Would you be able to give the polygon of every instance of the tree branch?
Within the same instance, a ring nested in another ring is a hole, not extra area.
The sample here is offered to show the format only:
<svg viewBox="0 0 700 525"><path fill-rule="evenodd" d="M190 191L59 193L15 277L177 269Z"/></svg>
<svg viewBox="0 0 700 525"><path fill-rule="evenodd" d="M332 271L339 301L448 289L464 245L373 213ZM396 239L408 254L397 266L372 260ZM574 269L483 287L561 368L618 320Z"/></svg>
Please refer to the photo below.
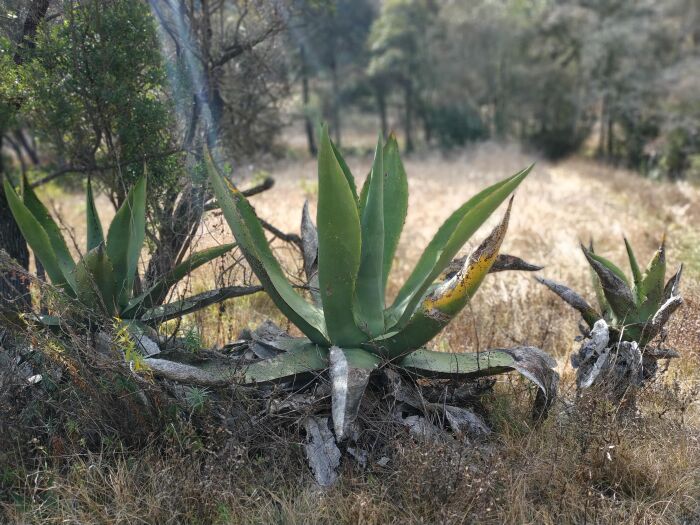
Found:
<svg viewBox="0 0 700 525"><path fill-rule="evenodd" d="M53 180L69 173L87 173L103 171L119 168L136 163L165 158L175 154L180 153L185 150L177 148L155 155L144 156L140 158L127 161L103 165L75 166L66 166L32 183L30 187L34 188L43 185Z"/></svg>

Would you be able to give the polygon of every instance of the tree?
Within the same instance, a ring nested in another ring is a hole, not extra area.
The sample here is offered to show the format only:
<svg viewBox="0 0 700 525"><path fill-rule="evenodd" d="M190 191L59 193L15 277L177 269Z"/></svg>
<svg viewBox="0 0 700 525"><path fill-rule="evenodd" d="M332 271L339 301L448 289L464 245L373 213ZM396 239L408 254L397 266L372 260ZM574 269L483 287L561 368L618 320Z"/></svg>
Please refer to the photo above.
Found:
<svg viewBox="0 0 700 525"><path fill-rule="evenodd" d="M49 0L33 0L29 4L21 31L17 33L16 47L12 45L12 40L7 37L1 37L0 44L0 91L3 96L0 99L0 180L6 172L2 155L2 148L5 136L15 124L16 114L23 102L23 98L18 77L21 73L21 67L35 46L34 39L38 26L46 15L49 5ZM0 250L3 250L23 268L27 270L29 262L29 252L16 223L10 212L3 189L0 187ZM0 269L0 309L25 309L30 306L31 301L28 294L28 283L16 272Z"/></svg>
<svg viewBox="0 0 700 525"><path fill-rule="evenodd" d="M367 73L373 81L382 122L386 121L386 95L392 87L402 90L404 115L403 119L406 151L410 152L414 149L413 131L415 111L422 99L422 91L429 82L429 58L427 54L429 29L434 20L435 11L428 1L422 0L389 0L383 4L380 15L373 24L369 38L371 57Z"/></svg>
<svg viewBox="0 0 700 525"><path fill-rule="evenodd" d="M374 15L374 9L370 0L297 0L292 3L289 27L287 33L293 50L298 50L295 55L298 66L305 114L304 123L310 152L314 154L315 148L313 126L309 113L310 92L309 87L312 78L317 80L316 89L329 120L335 143L340 145L342 141L342 107L347 106L346 93L353 80L362 74L367 56L365 44Z"/></svg>

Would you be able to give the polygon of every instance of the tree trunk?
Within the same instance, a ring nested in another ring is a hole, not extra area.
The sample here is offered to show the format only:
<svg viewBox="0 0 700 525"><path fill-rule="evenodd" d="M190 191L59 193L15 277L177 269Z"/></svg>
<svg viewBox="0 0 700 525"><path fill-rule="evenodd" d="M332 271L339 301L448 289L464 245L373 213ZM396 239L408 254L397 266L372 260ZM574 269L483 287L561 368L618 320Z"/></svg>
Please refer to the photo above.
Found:
<svg viewBox="0 0 700 525"><path fill-rule="evenodd" d="M337 64L334 56L330 65L331 72L332 94L331 117L334 139L336 146L340 147L342 134L341 132L340 101L340 91Z"/></svg>
<svg viewBox="0 0 700 525"><path fill-rule="evenodd" d="M412 137L413 115L413 87L410 80L404 83L404 108L405 112L404 119L405 143L405 149L407 153L413 152L414 146Z"/></svg>
<svg viewBox="0 0 700 525"><path fill-rule="evenodd" d="M9 208L3 188L0 186L0 250L3 250L25 270L29 268L29 253L27 245ZM0 309L7 309L13 311L24 311L31 308L28 282L21 273L0 268ZM39 23L45 16L49 6L49 0L35 0L30 3L23 27L22 35L13 59L16 65L21 65L24 60L23 51L34 47L34 38ZM4 165L2 157L2 145L4 133L9 131L3 128L0 132L0 180L4 175Z"/></svg>
<svg viewBox="0 0 700 525"><path fill-rule="evenodd" d="M0 250L3 250L24 269L28 269L29 261L29 252L25 241L9 209L3 187L0 185ZM25 311L31 307L28 282L21 273L4 268L0 268L0 310ZM0 179L3 175L3 160L0 154ZM3 138L0 134L0 151L1 151Z"/></svg>
<svg viewBox="0 0 700 525"><path fill-rule="evenodd" d="M302 88L302 92L304 112L304 124L308 147L308 150L311 156L315 157L318 151L315 139L313 122L309 114L310 93L309 84L309 76L308 67L305 50L302 45L300 48L301 72Z"/></svg>
<svg viewBox="0 0 700 525"><path fill-rule="evenodd" d="M608 117L607 126L607 157L608 161L612 161L614 158L614 119L611 113Z"/></svg>
<svg viewBox="0 0 700 525"><path fill-rule="evenodd" d="M382 136L386 138L388 134L387 110L386 103L386 96L384 90L380 86L375 89L375 96L380 119L381 128Z"/></svg>

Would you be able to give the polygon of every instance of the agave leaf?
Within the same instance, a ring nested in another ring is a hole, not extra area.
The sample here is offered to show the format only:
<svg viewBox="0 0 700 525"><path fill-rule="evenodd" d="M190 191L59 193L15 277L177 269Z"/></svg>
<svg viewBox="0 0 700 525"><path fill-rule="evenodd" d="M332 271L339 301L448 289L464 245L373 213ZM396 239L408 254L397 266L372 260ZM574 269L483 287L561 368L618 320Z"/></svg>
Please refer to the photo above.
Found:
<svg viewBox="0 0 700 525"><path fill-rule="evenodd" d="M357 325L371 338L380 335L384 330L384 296L383 273L384 237L384 196L383 192L384 176L382 143L380 136L376 147L374 161L370 177L370 184L366 204L361 213L361 257L355 290L355 314Z"/></svg>
<svg viewBox="0 0 700 525"><path fill-rule="evenodd" d="M631 245L626 237L623 237L633 277L634 288L635 296L637 302L641 302L641 297L639 297L639 292L640 286L642 279L642 275L634 253Z"/></svg>
<svg viewBox="0 0 700 525"><path fill-rule="evenodd" d="M332 151L348 183L348 185L355 201L356 205L359 204L358 199L355 180L351 172L340 151L329 137L329 139ZM327 128L325 128L325 133L327 133Z"/></svg>
<svg viewBox="0 0 700 525"><path fill-rule="evenodd" d="M128 311L129 317L137 316L142 322L150 324L158 324L202 309L213 304L218 304L228 299L250 295L263 291L263 286L230 286L208 291L176 301L147 309L142 312L137 309ZM127 313L122 313L122 317L126 317Z"/></svg>
<svg viewBox="0 0 700 525"><path fill-rule="evenodd" d="M395 136L391 133L383 149L384 174L384 244L383 267L383 282L382 287L384 291L405 221L408 208L408 185L406 173L402 162L400 158L398 144Z"/></svg>
<svg viewBox="0 0 700 525"><path fill-rule="evenodd" d="M87 250L89 251L98 246L104 242L104 237L102 225L97 212L94 199L91 181L90 177L88 177L86 198Z"/></svg>
<svg viewBox="0 0 700 525"><path fill-rule="evenodd" d="M516 256L499 253L495 261L491 267L488 273L496 273L504 271L522 271L535 272L543 269L543 267L532 264ZM453 259L445 271L443 279L449 279L461 270L468 256L464 256Z"/></svg>
<svg viewBox="0 0 700 525"><path fill-rule="evenodd" d="M143 293L129 301L122 314L125 317L129 317L136 313L137 310L144 308L150 308L155 304L160 303L165 297L172 286L173 286L191 272L203 265L223 255L235 247L236 243L231 243L212 247L197 252L191 255L188 259L177 265L167 273L156 281L156 283Z"/></svg>
<svg viewBox="0 0 700 525"><path fill-rule="evenodd" d="M666 268L665 245L665 235L661 245L652 258L642 278L640 289L640 295L642 302L639 314L640 321L645 321L655 313L659 306L663 296Z"/></svg>
<svg viewBox="0 0 700 525"><path fill-rule="evenodd" d="M107 236L106 253L113 266L119 307L125 307L131 297L134 282L138 268L138 262L145 237L146 175L140 178L129 192L124 202L115 215L110 225Z"/></svg>
<svg viewBox="0 0 700 525"><path fill-rule="evenodd" d="M333 152L326 127L323 127L318 162L319 196L316 222L319 240L319 278L320 292L328 335L333 343L343 346L355 346L368 337L357 327L353 313L353 304L361 254L361 243L360 222L357 205L347 180L344 175Z"/></svg>
<svg viewBox="0 0 700 525"><path fill-rule="evenodd" d="M306 344L298 347L292 351L280 354L274 358L261 360L250 363L242 363L236 360L225 359L200 361L188 359L187 364L168 359L150 358L143 361L155 375L183 382L202 385L221 386L234 383L250 384L275 382L325 370L328 366L328 351L313 344Z"/></svg>
<svg viewBox="0 0 700 525"><path fill-rule="evenodd" d="M443 271L462 246L531 171L532 165L526 169L484 190L465 203L444 222L422 255L413 272L399 292L394 303L386 314L387 318L387 328L402 328L407 323L426 290Z"/></svg>
<svg viewBox="0 0 700 525"><path fill-rule="evenodd" d="M206 163L213 190L223 213L239 245L252 269L269 295L281 312L311 340L317 343L327 343L323 314L319 309L308 303L298 294L287 280L267 241L264 231L253 209L243 195L218 173L214 167L210 156L207 151Z"/></svg>
<svg viewBox="0 0 700 525"><path fill-rule="evenodd" d="M405 356L398 362L399 366L406 368L419 375L427 377L458 378L474 378L503 373L516 370L536 384L542 395L537 397L540 405L535 407L536 415L541 416L555 398L559 377L555 369L557 363L554 359L536 347L518 347L510 349L496 349L474 353L455 353L439 352L420 349Z"/></svg>
<svg viewBox="0 0 700 525"><path fill-rule="evenodd" d="M113 266L106 253L104 244L100 244L87 253L77 264L75 270L75 276L77 296L81 303L91 308L98 308L108 316L112 316L117 312L116 303L116 286Z"/></svg>
<svg viewBox="0 0 700 525"><path fill-rule="evenodd" d="M371 170L366 177L363 184L359 198L359 212L362 213L362 210L365 208L368 196L371 179Z"/></svg>
<svg viewBox="0 0 700 525"><path fill-rule="evenodd" d="M329 364L327 351L313 344L308 344L299 347L296 351L284 353L274 358L257 361L245 366L244 371L244 383L261 383L288 379L298 375L317 372L327 369Z"/></svg>
<svg viewBox="0 0 700 525"><path fill-rule="evenodd" d="M664 303L661 306L654 315L649 323L645 326L642 337L640 342L640 346L644 346L655 337L659 334L672 315L683 303L682 297L675 295L670 298Z"/></svg>
<svg viewBox="0 0 700 525"><path fill-rule="evenodd" d="M22 197L23 203L41 225L47 235L59 266L69 284L74 288L74 282L72 274L75 267L75 263L62 234L58 226L51 216L48 210L36 195L23 174L23 193Z"/></svg>
<svg viewBox="0 0 700 525"><path fill-rule="evenodd" d="M405 327L387 339L381 341L382 350L392 357L420 347L431 339L460 312L474 294L494 263L507 230L512 204L512 198L502 220L489 235L468 257L461 270L450 279L437 287L425 297L420 307Z"/></svg>
<svg viewBox="0 0 700 525"><path fill-rule="evenodd" d="M494 273L504 271L520 271L535 272L543 269L542 266L532 264L516 256L505 254L498 254L498 257L491 267L488 273Z"/></svg>
<svg viewBox="0 0 700 525"><path fill-rule="evenodd" d="M577 310L581 315L588 326L592 328L596 321L601 320L601 315L592 308L584 299L571 289L563 285L547 279L535 277L537 281L546 286L555 293L568 304Z"/></svg>
<svg viewBox="0 0 700 525"><path fill-rule="evenodd" d="M507 372L513 369L514 361L513 357L509 354L500 350L490 350L482 352L456 353L431 351L426 349L420 349L406 355L398 361L398 366L414 371L423 376L449 378L457 375L467 378L473 378Z"/></svg>
<svg viewBox="0 0 700 525"><path fill-rule="evenodd" d="M305 201L302 212L301 233L302 246L304 265L304 269L309 290L313 301L316 306L321 306L318 276L318 235L317 230L311 218L309 210L308 201Z"/></svg>
<svg viewBox="0 0 700 525"><path fill-rule="evenodd" d="M328 418L316 416L310 416L303 419L303 424L306 434L307 441L304 447L308 462L317 483L322 487L328 487L334 484L338 477L337 471L342 456L332 433L329 429L328 422Z"/></svg>
<svg viewBox="0 0 700 525"><path fill-rule="evenodd" d="M673 296L677 295L679 292L679 285L682 274L683 268L682 263L679 268L675 274L669 279L664 288L662 303L666 302Z"/></svg>
<svg viewBox="0 0 700 525"><path fill-rule="evenodd" d="M361 349L342 349L334 345L329 352L330 373L332 388L332 414L336 438L339 442L344 439L356 418L364 392L368 383L371 372L379 367L380 361L379 357Z"/></svg>
<svg viewBox="0 0 700 525"><path fill-rule="evenodd" d="M71 277L72 285L66 277L60 265L48 235L41 224L21 200L6 177L3 183L8 204L14 218L17 223L22 234L36 256L41 262L53 284L72 294L74 293L74 281Z"/></svg>
<svg viewBox="0 0 700 525"><path fill-rule="evenodd" d="M634 313L635 309L635 305L632 293L626 280L620 277L619 272L614 265L601 257L591 253L582 245L581 247L589 263L600 279L605 297L618 321L624 322L629 315Z"/></svg>
<svg viewBox="0 0 700 525"><path fill-rule="evenodd" d="M621 269L611 261L603 257L592 252L585 251L587 258L591 258L611 272L618 278L622 281L629 287L629 281L627 277ZM586 250L582 244L582 249Z"/></svg>
<svg viewBox="0 0 700 525"><path fill-rule="evenodd" d="M605 297L600 279L592 266L589 265L589 269L591 277L591 280L602 317L608 321L611 321L611 308ZM594 252L593 240L591 238L589 245L589 252L593 254Z"/></svg>

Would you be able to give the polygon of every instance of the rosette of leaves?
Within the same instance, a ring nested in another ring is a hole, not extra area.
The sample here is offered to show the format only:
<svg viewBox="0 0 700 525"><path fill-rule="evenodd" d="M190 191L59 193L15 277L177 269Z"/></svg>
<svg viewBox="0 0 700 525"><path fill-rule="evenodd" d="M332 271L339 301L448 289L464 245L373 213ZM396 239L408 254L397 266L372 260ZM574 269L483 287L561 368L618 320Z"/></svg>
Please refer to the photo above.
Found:
<svg viewBox="0 0 700 525"><path fill-rule="evenodd" d="M126 321L141 321L152 325L171 317L184 310L192 311L212 303L209 296L180 301L170 305L157 305L170 288L195 269L231 250L236 245L226 244L196 252L173 268L142 293L135 295L133 291L138 274L138 263L145 237L147 176L143 176L136 183L115 215L105 235L96 209L91 183L88 178L86 197L86 223L87 229L86 252L77 261L73 259L65 239L55 221L24 178L20 197L6 178L4 187L10 209L25 239L44 268L52 284L80 303L86 311L105 317L118 317ZM54 324L56 320L47 315L39 318L48 324Z"/></svg>
<svg viewBox="0 0 700 525"><path fill-rule="evenodd" d="M641 271L631 245L626 238L624 240L632 276L630 280L621 269L609 260L595 253L592 244L588 248L581 246L584 255L591 268L591 272L598 305L598 310L590 305L583 297L564 285L542 278L537 279L579 312L590 330L598 320L604 320L609 328L611 341L636 342L642 350L657 336L662 333L666 324L672 315L683 302L678 289L682 271L682 265L669 280L665 282L666 268L665 237L644 271Z"/></svg>
<svg viewBox="0 0 700 525"><path fill-rule="evenodd" d="M551 359L536 348L499 349L473 353L442 353L424 348L467 304L498 259L499 249L506 233L512 201L501 221L447 281L438 280L461 248L530 173L531 167L488 187L463 204L443 223L391 304L385 304L385 290L408 208L408 183L394 136L377 144L372 169L358 194L352 173L323 128L318 161L319 194L316 227L312 224L307 207L302 224L305 266L311 289L311 302L288 281L265 236L260 220L242 193L208 163L211 184L220 207L246 259L272 300L285 316L305 335L300 338L281 338L272 344L278 354L240 367L238 379L244 383L263 383L329 372L332 389L332 419L337 441L347 436L371 374L389 362L419 377L471 378L517 370L536 382L548 400L552 399L557 377ZM192 371L192 379L224 377L221 368L207 375Z"/></svg>

